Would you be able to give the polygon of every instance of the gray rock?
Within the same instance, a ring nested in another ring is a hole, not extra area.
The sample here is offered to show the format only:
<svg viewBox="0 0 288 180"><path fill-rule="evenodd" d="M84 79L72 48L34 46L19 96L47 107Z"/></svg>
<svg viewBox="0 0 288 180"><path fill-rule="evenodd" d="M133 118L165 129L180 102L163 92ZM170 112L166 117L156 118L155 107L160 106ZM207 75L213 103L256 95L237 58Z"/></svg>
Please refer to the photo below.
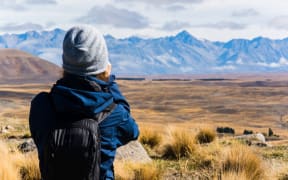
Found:
<svg viewBox="0 0 288 180"><path fill-rule="evenodd" d="M257 139L263 143L267 143L266 142L265 136L261 133L258 133L255 135L256 139Z"/></svg>
<svg viewBox="0 0 288 180"><path fill-rule="evenodd" d="M18 145L18 149L22 152L25 153L33 151L36 149L36 145L35 145L33 140L31 139L29 139L25 141Z"/></svg>
<svg viewBox="0 0 288 180"><path fill-rule="evenodd" d="M14 130L14 127L13 127L9 125L8 125L4 127L4 129L9 130Z"/></svg>
<svg viewBox="0 0 288 180"><path fill-rule="evenodd" d="M0 127L0 134L10 133L9 132L5 127Z"/></svg>
<svg viewBox="0 0 288 180"><path fill-rule="evenodd" d="M121 147L117 149L116 160L122 160L140 163L144 163L151 162L152 160L149 156L146 151L141 144L137 141L132 141L126 145Z"/></svg>
<svg viewBox="0 0 288 180"><path fill-rule="evenodd" d="M237 139L245 140L248 145L255 145L261 147L263 147L267 146L265 136L262 134L260 133L256 133L258 134L253 134L238 136L234 137Z"/></svg>

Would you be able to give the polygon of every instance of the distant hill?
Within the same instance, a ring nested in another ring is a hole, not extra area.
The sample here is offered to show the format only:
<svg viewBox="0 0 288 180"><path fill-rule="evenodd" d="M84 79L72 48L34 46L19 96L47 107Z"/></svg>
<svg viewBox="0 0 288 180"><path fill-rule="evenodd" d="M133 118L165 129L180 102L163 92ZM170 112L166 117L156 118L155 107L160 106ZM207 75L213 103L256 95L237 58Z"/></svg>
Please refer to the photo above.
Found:
<svg viewBox="0 0 288 180"><path fill-rule="evenodd" d="M60 67L52 63L34 56L19 50L13 49L0 49L0 83L9 83L7 84L16 83L29 83L52 82L59 78L61 69Z"/></svg>

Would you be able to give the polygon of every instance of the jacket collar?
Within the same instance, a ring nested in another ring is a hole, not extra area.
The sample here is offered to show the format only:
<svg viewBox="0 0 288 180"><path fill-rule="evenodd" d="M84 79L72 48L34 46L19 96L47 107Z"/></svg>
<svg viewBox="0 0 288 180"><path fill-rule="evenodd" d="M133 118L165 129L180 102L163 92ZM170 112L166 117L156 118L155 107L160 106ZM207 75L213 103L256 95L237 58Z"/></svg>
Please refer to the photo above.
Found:
<svg viewBox="0 0 288 180"><path fill-rule="evenodd" d="M103 81L99 79L94 76L82 76L66 73L65 73L64 77L60 79L56 82L56 85L59 85L67 87L74 89L76 89L88 91L99 91L108 92L108 88L115 80L115 75L111 75L108 82Z"/></svg>

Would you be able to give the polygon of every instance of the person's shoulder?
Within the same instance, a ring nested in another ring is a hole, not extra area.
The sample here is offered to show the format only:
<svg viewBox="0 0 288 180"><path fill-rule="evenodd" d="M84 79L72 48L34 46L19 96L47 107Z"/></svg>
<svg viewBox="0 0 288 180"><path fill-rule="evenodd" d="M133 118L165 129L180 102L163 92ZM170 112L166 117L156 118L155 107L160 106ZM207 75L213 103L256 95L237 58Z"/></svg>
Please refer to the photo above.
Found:
<svg viewBox="0 0 288 180"><path fill-rule="evenodd" d="M31 104L36 104L44 102L42 101L47 101L49 98L49 93L47 92L41 92L39 93L32 99Z"/></svg>

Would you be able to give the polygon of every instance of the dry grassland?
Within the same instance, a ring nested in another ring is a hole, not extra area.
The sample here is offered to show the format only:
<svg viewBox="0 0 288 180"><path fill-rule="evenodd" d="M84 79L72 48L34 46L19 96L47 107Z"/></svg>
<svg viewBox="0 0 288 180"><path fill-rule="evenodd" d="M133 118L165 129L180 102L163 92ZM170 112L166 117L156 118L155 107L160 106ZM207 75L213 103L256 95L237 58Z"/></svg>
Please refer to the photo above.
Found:
<svg viewBox="0 0 288 180"><path fill-rule="evenodd" d="M205 127L216 129L216 127L227 126L234 128L237 134L242 134L244 129L252 130L255 132L268 132L268 128L272 128L275 133L281 136L285 139L288 138L288 86L281 86L281 83L275 85L259 86L255 83L245 84L245 82L239 80L218 82L194 81L162 81L158 82L152 81L124 81L120 82L121 88L128 99L132 107L132 113L135 118L141 124L157 126L160 131L162 126L178 126L197 129Z"/></svg>
<svg viewBox="0 0 288 180"><path fill-rule="evenodd" d="M189 145L188 155L177 150L178 154L174 155L174 159L162 158L166 147L173 146L171 138L171 130L176 129L180 132L186 131L192 134L187 137L197 137L197 133L203 129L215 131L217 127L230 127L235 129L236 134L242 134L244 129L266 133L270 127L278 137L276 141L267 142L275 146L262 148L255 147L246 151L252 154L250 159L257 161L255 165L259 170L259 179L275 179L288 176L286 172L288 167L288 82L282 76L281 81L261 79L261 81L255 79L210 81L202 80L180 81L126 81L122 80L118 81L121 89L131 105L133 117L137 120L144 135L143 139L147 143L145 147L153 158L153 164L142 166L127 164L127 168L123 170L124 164L116 162L116 175L118 171L118 179L132 179L136 177L140 179L144 177L151 179L151 174L159 179L191 179L191 177L206 179L216 178L228 179L247 178L247 174L251 169L245 170L242 164L233 166L229 169L230 164L225 161L232 148L230 138L217 138L210 144L201 145L194 142ZM14 128L7 134L0 134L1 140L11 136L22 136L29 133L28 125L29 107L31 99L40 91L48 91L52 84L26 84L22 85L0 85L0 128L9 125ZM231 171L238 166L242 168L238 171ZM262 157L254 157L254 154L260 154ZM176 144L176 149L182 146ZM268 174L267 169L272 169ZM148 170L153 170L153 174ZM261 173L265 171L265 176ZM253 163L245 162L251 165Z"/></svg>

